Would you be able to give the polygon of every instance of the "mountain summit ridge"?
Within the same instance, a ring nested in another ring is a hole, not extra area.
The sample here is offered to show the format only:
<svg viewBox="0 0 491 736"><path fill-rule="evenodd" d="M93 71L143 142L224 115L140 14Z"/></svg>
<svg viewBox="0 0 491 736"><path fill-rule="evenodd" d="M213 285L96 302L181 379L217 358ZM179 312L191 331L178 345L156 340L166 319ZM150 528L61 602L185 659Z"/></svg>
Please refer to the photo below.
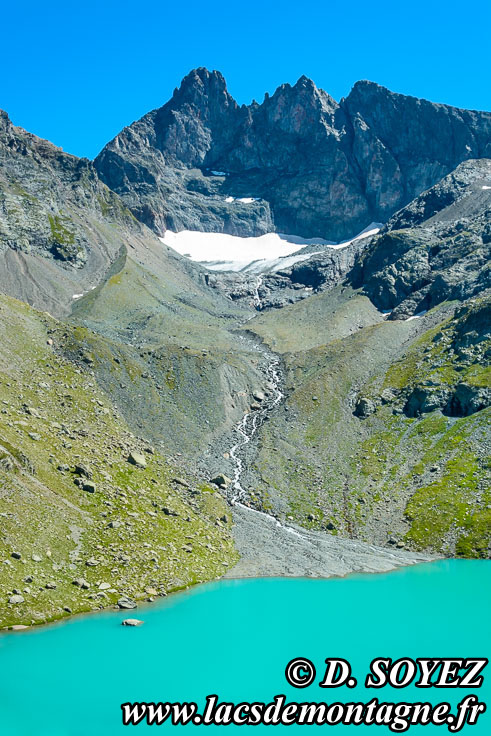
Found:
<svg viewBox="0 0 491 736"><path fill-rule="evenodd" d="M228 90L223 74L200 67L187 74L168 102L131 124L105 146L94 162L101 179L122 197L135 216L162 236L166 229L223 232L242 236L257 235L273 230L309 237L322 237L338 241L354 235L372 221L384 221L467 159L491 157L491 112L465 110L397 93L366 79L355 83L348 96L338 102L303 74L294 85L280 84L272 95L266 94L262 103L239 106ZM242 197L254 200L245 209L237 203Z"/></svg>

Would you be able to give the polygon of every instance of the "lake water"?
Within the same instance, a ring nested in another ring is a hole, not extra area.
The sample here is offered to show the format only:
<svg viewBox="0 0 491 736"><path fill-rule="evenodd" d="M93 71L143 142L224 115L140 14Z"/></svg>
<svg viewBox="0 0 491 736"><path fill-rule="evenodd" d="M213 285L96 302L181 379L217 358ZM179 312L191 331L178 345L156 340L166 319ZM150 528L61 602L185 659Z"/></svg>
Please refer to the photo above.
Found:
<svg viewBox="0 0 491 736"><path fill-rule="evenodd" d="M491 671L488 665L481 689L396 689L366 690L361 686L328 690L317 687L326 656L348 659L360 684L373 657L490 657L491 563L484 561L447 560L402 569L386 574L352 576L342 579L264 579L228 580L205 585L129 612L111 611L80 617L30 631L0 635L0 735L5 736L113 736L135 728L122 726L120 703L128 701L196 701L202 707L206 694L217 693L222 701L271 701L276 694L285 693L290 701L368 701L373 697L393 702L417 700L458 702L474 691L490 708L474 726L465 726L461 732L467 736L491 735ZM286 684L284 670L290 658L307 657L317 666L318 680L307 689L297 690ZM415 726L405 733L448 733L447 726ZM120 622L131 615L146 621L140 628L121 627ZM391 734L385 726L371 728L375 734ZM329 726L337 732L354 727ZM173 727L166 723L160 730L171 731ZM138 725L137 732L149 729Z"/></svg>

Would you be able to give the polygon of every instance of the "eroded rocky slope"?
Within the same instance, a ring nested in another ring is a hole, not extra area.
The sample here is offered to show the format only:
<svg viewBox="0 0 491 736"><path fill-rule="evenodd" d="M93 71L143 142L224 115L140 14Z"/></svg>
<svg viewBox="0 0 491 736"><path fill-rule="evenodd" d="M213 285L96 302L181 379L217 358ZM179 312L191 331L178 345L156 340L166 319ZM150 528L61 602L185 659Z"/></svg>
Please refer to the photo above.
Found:
<svg viewBox="0 0 491 736"><path fill-rule="evenodd" d="M69 314L74 294L80 295L99 284L124 250L148 235L117 196L101 182L93 166L88 160L69 155L50 143L12 125L6 113L0 112L0 290L56 314Z"/></svg>

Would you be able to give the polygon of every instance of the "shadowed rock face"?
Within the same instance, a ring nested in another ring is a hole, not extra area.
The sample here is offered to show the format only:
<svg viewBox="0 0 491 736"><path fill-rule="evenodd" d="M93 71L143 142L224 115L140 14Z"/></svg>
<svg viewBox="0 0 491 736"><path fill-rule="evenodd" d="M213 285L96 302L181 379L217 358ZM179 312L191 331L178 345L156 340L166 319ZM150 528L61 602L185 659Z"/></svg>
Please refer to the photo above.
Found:
<svg viewBox="0 0 491 736"><path fill-rule="evenodd" d="M257 235L272 229L307 236L322 236L337 240L354 235L371 221L383 221L467 159L491 156L491 113L467 111L394 93L369 81L357 82L348 97L339 103L304 76L294 85L282 85L260 104L238 106L227 90L222 74L201 68L189 73L168 103L123 130L97 157L94 164L107 185L121 195L134 214L161 235L166 228L226 232L241 235ZM226 202L227 197L258 197L253 203Z"/></svg>
<svg viewBox="0 0 491 736"><path fill-rule="evenodd" d="M445 300L465 300L491 287L491 278L489 266L491 235L491 160L465 161L454 171L394 215L380 234L372 240L370 247L362 253L350 275L351 284L361 287L380 310L392 310L391 319L403 318L431 308Z"/></svg>

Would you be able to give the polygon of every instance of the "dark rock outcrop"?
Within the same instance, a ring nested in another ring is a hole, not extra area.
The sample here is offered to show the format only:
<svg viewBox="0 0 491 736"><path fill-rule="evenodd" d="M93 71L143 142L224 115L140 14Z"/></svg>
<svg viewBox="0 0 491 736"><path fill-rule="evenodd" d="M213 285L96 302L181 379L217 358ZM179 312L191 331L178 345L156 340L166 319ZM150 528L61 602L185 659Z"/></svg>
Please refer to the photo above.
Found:
<svg viewBox="0 0 491 736"><path fill-rule="evenodd" d="M225 232L241 235L256 235L271 230L340 240L355 234L372 221L383 221L465 160L491 156L491 113L462 110L390 92L377 84L365 81L356 83L348 97L338 102L304 76L294 85L281 85L272 96L267 95L262 103L239 107L229 93L221 73L200 68L187 75L169 102L123 130L98 155L94 164L105 183L119 194L135 215L161 235L167 228ZM229 198L258 198L245 204Z"/></svg>
<svg viewBox="0 0 491 736"><path fill-rule="evenodd" d="M365 249L350 274L351 283L358 287L363 286L366 293L379 309L391 312L391 319L405 318L431 308L445 300L465 300L491 287L490 260L491 196L491 160L465 161L453 172L393 216L381 233L374 238L369 249Z"/></svg>
<svg viewBox="0 0 491 736"><path fill-rule="evenodd" d="M456 387L449 403L446 408L449 415L460 417L469 416L491 405L491 389L488 387L482 387L459 383Z"/></svg>
<svg viewBox="0 0 491 736"><path fill-rule="evenodd" d="M412 418L438 410L450 417L466 417L487 408L491 405L491 393L488 376L491 351L491 296L488 292L456 309L451 319L447 320L420 354L417 364L417 380L402 391L403 404L401 408L405 415ZM395 395L387 403L397 403L399 398Z"/></svg>
<svg viewBox="0 0 491 736"><path fill-rule="evenodd" d="M426 386L416 386L411 393L404 407L404 413L409 417L416 417L422 414L431 412L438 409L442 410L448 403L450 396L450 391L448 387L439 385L430 385Z"/></svg>

